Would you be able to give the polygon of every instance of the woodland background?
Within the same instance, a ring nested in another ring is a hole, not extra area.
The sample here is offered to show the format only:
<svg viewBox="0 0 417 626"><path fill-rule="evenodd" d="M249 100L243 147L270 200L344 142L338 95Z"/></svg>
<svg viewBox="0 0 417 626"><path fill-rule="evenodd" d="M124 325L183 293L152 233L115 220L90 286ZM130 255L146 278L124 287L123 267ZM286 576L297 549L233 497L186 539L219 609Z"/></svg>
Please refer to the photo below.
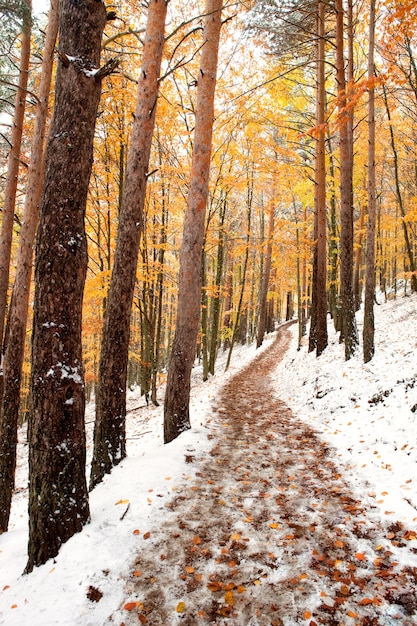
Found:
<svg viewBox="0 0 417 626"><path fill-rule="evenodd" d="M373 306L375 283L387 298L415 287L417 161L415 153L417 100L416 25L412 1L335 3L319 14L321 3L260 1L227 3L223 8L208 200L201 267L201 323L196 352L205 380L215 372L218 350L228 351L228 365L236 342L262 342L264 332L273 330L277 322L299 316L299 344L312 314L309 349L321 353L327 344L320 325L320 302L324 302L324 320L329 316L346 341L348 360L359 344L356 328L343 318L347 310L353 320L362 298L365 276L371 276L368 310ZM169 4L158 101L149 168L130 330L128 387L139 386L147 401L158 403L158 387L164 382L175 329L180 249L190 181L204 5L193 0L184 6L172 0ZM88 246L88 267L83 300L83 357L87 399L95 396L103 322L114 259L119 217L139 78L148 5L122 2L110 7L101 50L104 61L116 60L112 71L103 78L94 142L94 159L85 217ZM18 247L22 241L31 164L38 164L37 180L42 176L42 156L32 153L42 85L41 61L44 57L46 15L31 15L30 5L16 1L1 6L1 153L3 210L0 253L11 243L9 262L0 257L5 307L0 313L5 329L16 272ZM30 372L31 312L29 307L19 418L23 422L27 414ZM54 82L45 103L49 112L54 104ZM16 84L24 75L29 81L16 92ZM22 126L21 147L14 133ZM324 262L325 276L320 284L320 268ZM351 221L351 236L345 232Z"/></svg>

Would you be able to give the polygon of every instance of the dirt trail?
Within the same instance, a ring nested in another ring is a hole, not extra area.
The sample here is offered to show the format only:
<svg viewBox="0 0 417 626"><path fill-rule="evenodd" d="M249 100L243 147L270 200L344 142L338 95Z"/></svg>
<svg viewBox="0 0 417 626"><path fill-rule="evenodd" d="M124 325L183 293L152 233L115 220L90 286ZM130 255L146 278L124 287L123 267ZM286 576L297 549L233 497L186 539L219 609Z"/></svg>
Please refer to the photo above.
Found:
<svg viewBox="0 0 417 626"><path fill-rule="evenodd" d="M133 572L127 584L126 599L136 603L133 609L117 612L110 624L184 625L229 624L236 626L352 625L409 626L417 623L417 570L410 568L400 571L393 560L393 552L400 546L404 530L399 523L383 528L352 494L332 451L317 433L296 418L289 409L274 397L270 376L289 343L289 332L283 327L272 347L260 355L224 387L211 423L213 447L191 483L187 482L169 506L166 524L152 531L152 536L138 555L136 577ZM198 463L199 450L189 450L188 463ZM171 604L174 597L185 604Z"/></svg>

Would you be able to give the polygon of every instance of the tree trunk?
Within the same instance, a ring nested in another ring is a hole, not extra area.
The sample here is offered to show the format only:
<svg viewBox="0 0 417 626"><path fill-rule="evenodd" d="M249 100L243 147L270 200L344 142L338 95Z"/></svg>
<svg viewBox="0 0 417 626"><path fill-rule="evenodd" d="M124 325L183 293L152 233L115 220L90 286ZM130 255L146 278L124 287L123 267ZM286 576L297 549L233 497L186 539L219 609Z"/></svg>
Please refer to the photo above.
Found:
<svg viewBox="0 0 417 626"><path fill-rule="evenodd" d="M44 142L55 45L58 27L58 13L57 2L52 2L49 14L43 57L41 79L27 184L24 211L20 234L16 276L14 284L6 330L2 380L0 385L3 395L0 417L0 532L7 531L14 480L16 457L17 432L21 379L26 333L32 267L33 247L38 219L44 169Z"/></svg>
<svg viewBox="0 0 417 626"><path fill-rule="evenodd" d="M206 0L203 36L204 45L202 49L198 82L198 89L191 177L180 257L179 291L176 328L169 365L164 408L164 442L168 443L190 427L189 406L191 370L194 360L200 314L201 292L201 258L204 232L210 168L216 79L221 23L222 0Z"/></svg>
<svg viewBox="0 0 417 626"><path fill-rule="evenodd" d="M272 248L274 229L274 225L275 209L274 204L271 204L270 211L268 229L267 250L266 248L265 261L262 282L260 302L258 325L257 332L256 347L258 348L262 345L266 329L267 307L267 300L271 267L272 255Z"/></svg>
<svg viewBox="0 0 417 626"><path fill-rule="evenodd" d="M368 174L368 215L366 261L365 294L363 338L363 345L364 363L368 362L373 358L375 349L374 344L374 335L375 331L374 316L375 281L375 236L376 214L375 179L375 102L374 75L375 71L374 64L375 30L375 0L370 0L369 33L368 62Z"/></svg>
<svg viewBox="0 0 417 626"><path fill-rule="evenodd" d="M4 195L4 203L2 213L2 225L0 241L0 346L3 341L4 326L6 313L9 282L9 271L13 232L14 214L20 164L20 158L26 102L30 56L31 42L32 10L31 0L25 0L25 9L23 15L23 19L18 86L16 92L14 114L12 123L11 146L8 158L8 165Z"/></svg>
<svg viewBox="0 0 417 626"><path fill-rule="evenodd" d="M167 6L167 0L150 0L148 8L148 18L138 90L138 96L124 181L123 196L119 219L119 225L114 263L105 316L99 370L93 457L90 482L90 489L100 482L106 474L126 456L125 426L126 410L126 385L131 313L135 282L140 238L143 226L143 213L150 154L154 129L161 63L164 44L164 35Z"/></svg>
<svg viewBox="0 0 417 626"><path fill-rule="evenodd" d="M231 338L225 370L227 370L230 365L233 348L238 335L241 320L243 300L246 284L246 279L249 256L249 247L251 232L252 211L253 193L253 171L252 169L251 181L248 180L247 223L246 247L241 282L239 299Z"/></svg>
<svg viewBox="0 0 417 626"><path fill-rule="evenodd" d="M59 34L60 60L56 82L54 112L45 160L45 179L42 198L36 251L34 315L32 346L31 403L29 418L29 548L27 572L56 555L61 545L82 528L90 517L85 472L86 452L84 422L85 394L81 336L83 291L87 267L87 251L84 220L92 160L95 123L101 90L100 79L94 73L100 62L101 37L106 23L105 5L95 0L61 0L59 7Z"/></svg>
<svg viewBox="0 0 417 626"><path fill-rule="evenodd" d="M341 216L341 287L342 309L342 334L345 345L345 356L346 360L350 359L356 350L358 344L353 289L353 227L351 142L349 134L350 115L347 108L347 101L344 62L344 23L343 0L336 0L335 4L336 14L336 58L339 119L340 186Z"/></svg>
<svg viewBox="0 0 417 626"><path fill-rule="evenodd" d="M383 84L383 92L384 102L388 120L390 135L391 148L393 153L394 169L395 187L398 205L400 209L406 252L410 267L411 275L411 287L413 292L417 292L417 270L411 242L410 239L407 223L405 219L406 215L401 189L400 181L398 153L391 118L391 114L385 86Z"/></svg>
<svg viewBox="0 0 417 626"><path fill-rule="evenodd" d="M209 356L209 373L214 376L215 368L215 364L219 339L220 314L221 308L221 297L220 293L224 266L224 224L227 206L227 198L224 198L220 207L218 244L217 255L217 261L215 281L215 292L212 298L211 305L211 330Z"/></svg>
<svg viewBox="0 0 417 626"><path fill-rule="evenodd" d="M325 155L325 131L324 127L325 121L325 6L323 2L319 2L317 20L317 88L316 121L318 128L318 132L316 148L315 177L315 209L317 224L317 235L315 249L317 259L314 265L317 274L315 283L316 293L316 353L318 357L328 345L327 324L327 292L326 288L327 282L327 255L326 232L326 178Z"/></svg>
<svg viewBox="0 0 417 626"><path fill-rule="evenodd" d="M365 221L365 206L363 203L361 206L360 215L359 230L357 236L357 241L355 254L354 271L354 291L355 307L355 311L359 311L361 303L361 266L363 250L364 223Z"/></svg>

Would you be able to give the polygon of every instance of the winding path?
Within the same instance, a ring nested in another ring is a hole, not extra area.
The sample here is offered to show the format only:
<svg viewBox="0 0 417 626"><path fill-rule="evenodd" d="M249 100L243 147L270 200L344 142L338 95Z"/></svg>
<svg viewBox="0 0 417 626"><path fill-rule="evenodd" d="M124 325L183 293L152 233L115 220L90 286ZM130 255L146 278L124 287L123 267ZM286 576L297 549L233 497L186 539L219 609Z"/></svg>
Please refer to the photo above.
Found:
<svg viewBox="0 0 417 626"><path fill-rule="evenodd" d="M417 570L411 567L400 570L393 559L395 550L400 548L404 530L399 523L383 528L352 494L352 488L344 478L333 451L317 433L295 417L274 395L271 376L289 341L289 332L282 326L273 345L263 352L223 388L211 422L212 450L201 463L193 481L184 484L169 505L166 524L152 532L152 538L137 556L137 566L144 573L139 577L131 576L127 583L126 596L136 602L133 610L121 612L124 624L203 626L209 624L230 624L234 626L356 625L411 626L417 623ZM199 458L199 450L190 450L186 460L191 464ZM182 598L185 604L172 607L172 598ZM121 623L115 619L108 624Z"/></svg>

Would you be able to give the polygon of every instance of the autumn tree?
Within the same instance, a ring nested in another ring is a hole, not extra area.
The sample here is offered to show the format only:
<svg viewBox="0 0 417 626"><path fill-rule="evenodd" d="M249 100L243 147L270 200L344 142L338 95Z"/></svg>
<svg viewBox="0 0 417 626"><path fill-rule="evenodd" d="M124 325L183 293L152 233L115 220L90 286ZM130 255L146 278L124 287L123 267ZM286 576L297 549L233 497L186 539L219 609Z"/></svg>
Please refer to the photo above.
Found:
<svg viewBox="0 0 417 626"><path fill-rule="evenodd" d="M353 287L353 208L352 171L350 121L350 112L348 106L345 70L344 35L344 17L343 0L336 0L335 4L336 18L336 76L339 114L338 118L339 134L340 180L341 228L341 267L340 271L342 310L342 335L345 347L345 356L346 360L350 359L355 352L358 344Z"/></svg>
<svg viewBox="0 0 417 626"><path fill-rule="evenodd" d="M164 406L164 440L167 444L190 427L189 405L191 378L191 371L195 356L196 342L200 318L201 286L201 260L209 180L214 112L214 104L221 23L222 0L206 0L203 33L203 46L201 52L193 148L192 166L180 257L179 288L176 327L170 358Z"/></svg>
<svg viewBox="0 0 417 626"><path fill-rule="evenodd" d="M126 406L126 386L131 313L141 232L143 227L143 213L158 94L160 71L163 50L167 0L150 0L148 8L148 19L143 51L141 72L138 84L138 94L124 183L114 263L105 316L100 359L98 387L96 401L96 417L94 433L94 449L90 481L90 490L126 456L125 426Z"/></svg>
<svg viewBox="0 0 417 626"><path fill-rule="evenodd" d="M61 0L59 7L59 62L56 81L54 111L45 159L45 175L36 248L34 314L32 348L31 399L28 430L29 450L29 540L27 572L56 555L61 545L88 522L90 516L85 471L86 452L84 422L85 395L81 341L81 318L83 291L87 265L87 257L84 218L92 161L94 130L101 89L101 79L113 69L112 61L99 68L102 35L106 22L106 10L104 4L95 0Z"/></svg>
<svg viewBox="0 0 417 626"><path fill-rule="evenodd" d="M368 362L372 359L375 350L374 341L374 335L375 331L374 322L375 276L375 238L376 216L375 177L375 89L374 85L375 65L374 60L375 38L375 0L370 0L369 33L368 62L368 95L369 99L368 106L368 217L366 263L365 298L364 314L363 343L364 363Z"/></svg>
<svg viewBox="0 0 417 626"><path fill-rule="evenodd" d="M9 270L12 241L15 205L20 165L20 158L27 94L31 41L32 19L32 9L31 0L25 0L24 4L16 3L11 13L21 14L22 22L20 60L18 83L16 89L10 148L8 159L8 166L4 196L4 202L2 210L2 222L0 238L0 343L3 339L4 325L6 312L9 281ZM10 10L13 6L9 4Z"/></svg>
<svg viewBox="0 0 417 626"><path fill-rule="evenodd" d="M38 219L43 177L44 145L55 44L58 27L58 9L57 2L53 0L50 9L44 48L41 79L37 101L37 109L30 161L28 171L24 210L20 233L16 275L10 304L3 349L3 384L0 388L2 392L0 408L0 530L6 530L10 513L11 499L14 486L18 418L20 399L20 391L31 283L33 247Z"/></svg>

